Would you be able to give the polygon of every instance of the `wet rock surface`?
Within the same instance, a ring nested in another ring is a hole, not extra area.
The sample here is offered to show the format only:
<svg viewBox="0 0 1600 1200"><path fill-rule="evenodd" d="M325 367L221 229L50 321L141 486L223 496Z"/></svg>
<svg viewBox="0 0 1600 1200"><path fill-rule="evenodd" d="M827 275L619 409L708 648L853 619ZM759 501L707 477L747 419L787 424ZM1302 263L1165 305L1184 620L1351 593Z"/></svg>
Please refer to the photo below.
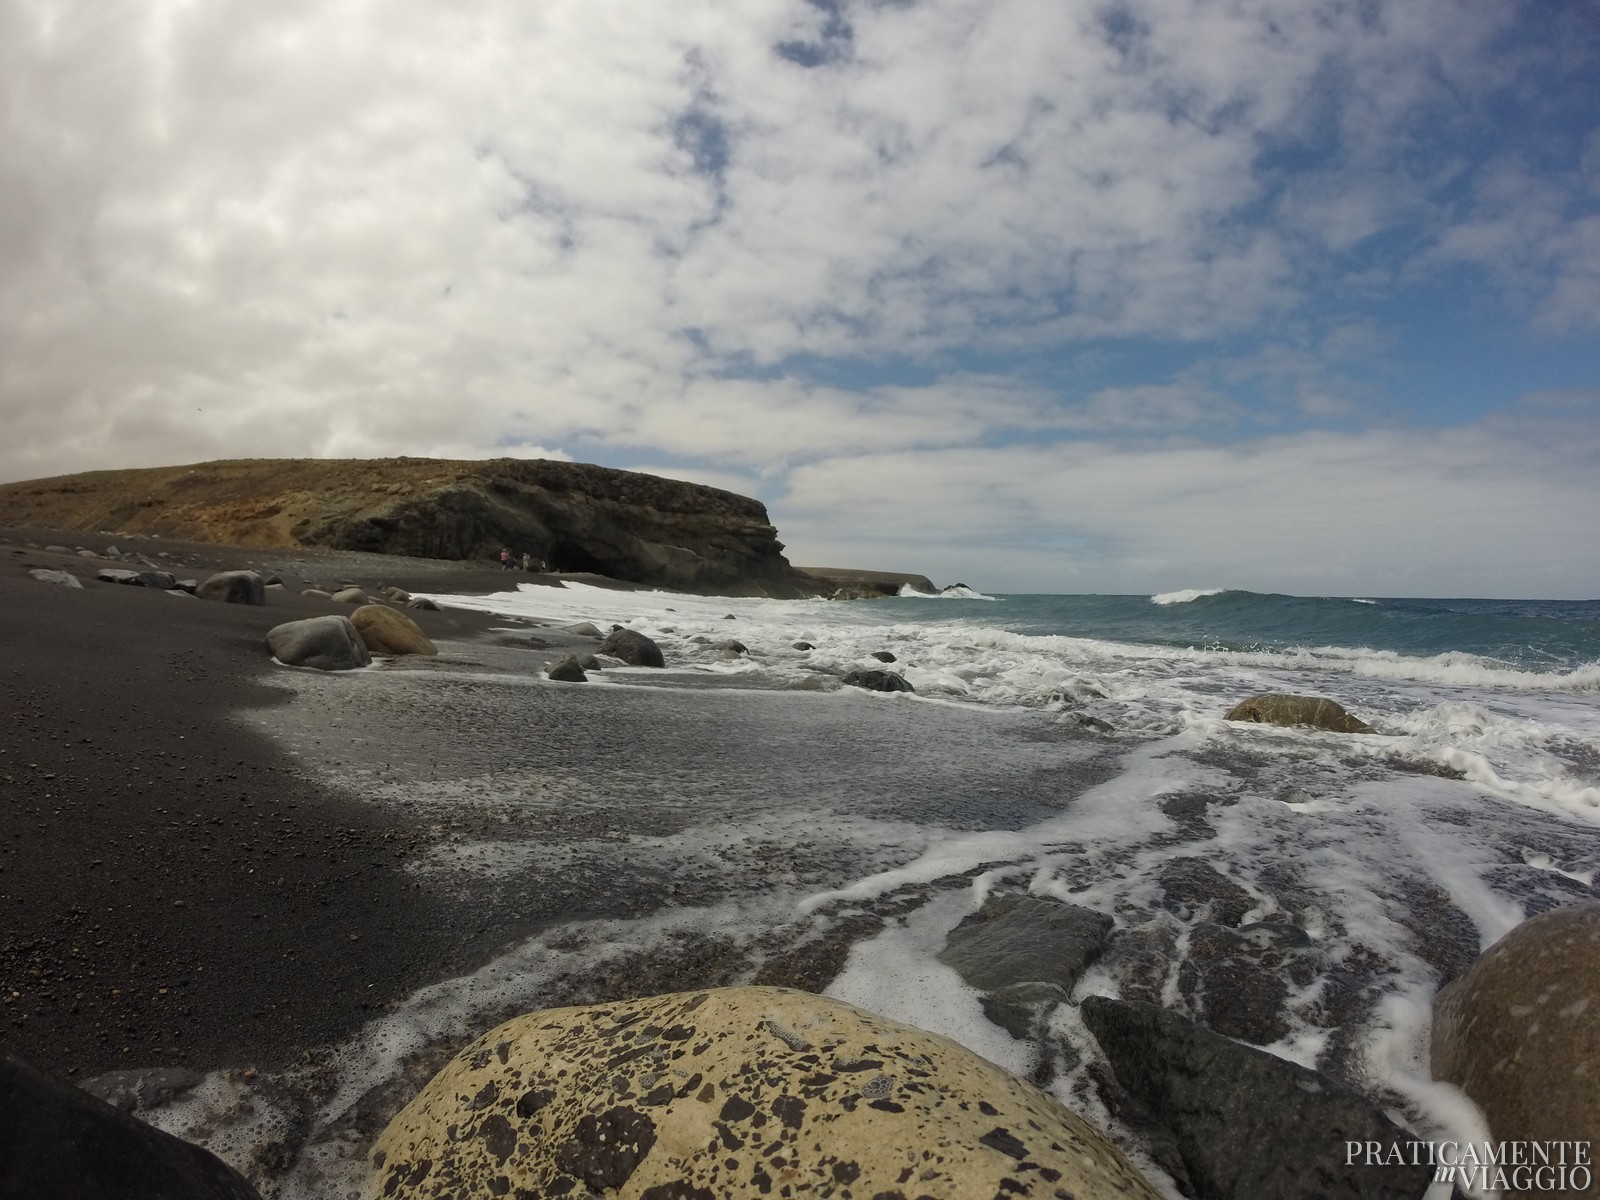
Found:
<svg viewBox="0 0 1600 1200"><path fill-rule="evenodd" d="M651 638L637 631L628 629L615 629L604 638L599 647L599 653L614 657L631 666L665 668L665 660L659 645Z"/></svg>
<svg viewBox="0 0 1600 1200"><path fill-rule="evenodd" d="M1600 1141L1600 901L1557 907L1518 925L1486 951L1460 977L1441 990L1435 1000L1430 1062L1436 1077L1460 1086L1483 1110L1494 1136L1501 1141Z"/></svg>
<svg viewBox="0 0 1600 1200"><path fill-rule="evenodd" d="M55 1079L12 1054L0 1054L0 1195L25 1200L36 1197L66 1200L260 1200L256 1191L244 1178L210 1152L152 1128L91 1094Z"/></svg>
<svg viewBox="0 0 1600 1200"><path fill-rule="evenodd" d="M858 687L867 690L883 692L913 692L916 688L899 673L878 669L860 669L848 672L843 678L843 683L848 686Z"/></svg>
<svg viewBox="0 0 1600 1200"><path fill-rule="evenodd" d="M1018 984L1047 982L1069 992L1090 963L1101 953L1114 922L1110 916L1080 906L1028 895L1009 894L988 896L982 908L953 928L938 956L970 985L983 991L997 991Z"/></svg>
<svg viewBox="0 0 1600 1200"><path fill-rule="evenodd" d="M1396 1144L1409 1149L1412 1138L1362 1095L1317 1073L1229 1039L1155 1006L1092 996L1082 1003L1083 1018L1104 1052L1115 1077L1104 1084L1106 1103L1115 1111L1133 1106L1133 1124L1155 1124L1168 1136L1149 1139L1153 1149L1177 1154L1179 1160L1162 1162L1200 1200L1335 1200L1341 1198L1417 1200L1431 1179L1430 1168L1346 1165L1346 1142Z"/></svg>
<svg viewBox="0 0 1600 1200"><path fill-rule="evenodd" d="M1326 698L1273 693L1257 695L1241 702L1229 711L1223 719L1286 726L1306 726L1344 733L1374 733L1369 725L1348 713L1336 702Z"/></svg>

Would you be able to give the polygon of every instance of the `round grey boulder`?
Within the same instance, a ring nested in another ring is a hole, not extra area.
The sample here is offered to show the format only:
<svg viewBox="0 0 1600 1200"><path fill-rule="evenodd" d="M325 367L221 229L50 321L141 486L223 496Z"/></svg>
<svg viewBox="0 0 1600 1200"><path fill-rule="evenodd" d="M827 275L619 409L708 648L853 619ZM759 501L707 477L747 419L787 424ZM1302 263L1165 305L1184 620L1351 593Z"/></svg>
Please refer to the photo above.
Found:
<svg viewBox="0 0 1600 1200"><path fill-rule="evenodd" d="M369 666L371 658L354 625L345 616L331 615L289 622L273 627L265 637L275 659L287 665L311 667L322 670L343 670Z"/></svg>
<svg viewBox="0 0 1600 1200"><path fill-rule="evenodd" d="M218 600L225 602L261 606L265 605L265 584L261 575L253 571L226 571L213 574L201 583L195 593L199 598Z"/></svg>
<svg viewBox="0 0 1600 1200"><path fill-rule="evenodd" d="M634 630L620 628L607 635L599 648L599 652L620 659L628 665L661 668L665 665L663 655L658 645L650 638Z"/></svg>
<svg viewBox="0 0 1600 1200"><path fill-rule="evenodd" d="M333 593L332 599L338 602L359 605L365 605L371 602L369 598L361 588L354 586L347 586Z"/></svg>

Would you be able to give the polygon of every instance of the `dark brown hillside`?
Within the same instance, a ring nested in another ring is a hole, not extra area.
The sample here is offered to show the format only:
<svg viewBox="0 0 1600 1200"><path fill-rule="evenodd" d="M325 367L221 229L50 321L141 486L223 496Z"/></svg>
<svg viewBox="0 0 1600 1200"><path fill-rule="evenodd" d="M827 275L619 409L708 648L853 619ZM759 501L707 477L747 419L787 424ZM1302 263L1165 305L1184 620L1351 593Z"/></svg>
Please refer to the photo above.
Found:
<svg viewBox="0 0 1600 1200"><path fill-rule="evenodd" d="M763 504L711 487L591 465L548 460L505 459L468 461L396 458L369 460L231 460L172 467L93 472L0 485L0 524L66 530L105 531L259 547L317 546L446 559L494 558L502 547L548 560L554 570L590 572L672 590L796 597L828 589L789 566Z"/></svg>

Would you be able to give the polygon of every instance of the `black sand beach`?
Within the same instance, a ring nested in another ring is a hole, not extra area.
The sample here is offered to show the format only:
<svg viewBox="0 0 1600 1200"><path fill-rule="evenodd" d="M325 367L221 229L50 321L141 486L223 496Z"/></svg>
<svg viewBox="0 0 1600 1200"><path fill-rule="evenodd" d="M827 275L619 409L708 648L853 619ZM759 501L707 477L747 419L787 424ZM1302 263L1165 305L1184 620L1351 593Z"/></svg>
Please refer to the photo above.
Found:
<svg viewBox="0 0 1600 1200"><path fill-rule="evenodd" d="M49 1070L82 1077L125 1066L273 1065L346 1035L384 1003L471 962L504 934L485 929L464 906L444 903L401 872L418 842L380 812L320 788L268 741L231 718L241 708L284 703L286 694L260 685L260 673L273 669L262 636L275 623L330 611L329 602L301 597L296 562L319 580L486 590L506 585L501 571L361 555L269 552L35 531L0 531L0 677L4 680L6 731L0 754L0 1042ZM173 570L186 576L251 564L283 572L287 588L270 590L267 607L229 605L93 580L98 568L128 563L27 548L55 544L101 550L115 540L125 552L174 554ZM411 613L435 638L477 636L492 623L476 613ZM36 582L29 567L70 570L85 581L82 591Z"/></svg>

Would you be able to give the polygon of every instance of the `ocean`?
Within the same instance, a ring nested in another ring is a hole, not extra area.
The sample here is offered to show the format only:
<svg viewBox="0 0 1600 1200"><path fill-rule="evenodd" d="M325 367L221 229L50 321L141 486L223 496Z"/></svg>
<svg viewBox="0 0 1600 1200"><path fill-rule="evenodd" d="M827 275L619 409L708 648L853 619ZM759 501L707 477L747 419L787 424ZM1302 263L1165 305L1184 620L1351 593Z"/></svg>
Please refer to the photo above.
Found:
<svg viewBox="0 0 1600 1200"><path fill-rule="evenodd" d="M952 1038L1046 1089L1127 1144L1157 1184L1177 1194L1103 1102L1094 1083L1095 1043L1068 1003L1028 1037L1015 1038L986 1017L978 995L936 957L949 931L994 892L1023 891L1094 908L1159 952L1164 977L1150 984L1149 961L1109 954L1080 980L1073 998L1153 986L1162 1002L1203 1020L1218 1010L1190 946L1208 910L1174 903L1175 879L1203 864L1241 897L1239 923L1292 923L1307 943L1267 1011L1234 1035L1357 1086L1423 1137L1486 1137L1473 1105L1428 1074L1427 1039L1433 993L1521 919L1600 891L1600 602L1301 597L1200 589L1150 596L986 596L971 590L857 602L749 600L619 591L574 584L434 600L502 615L507 642L579 620L638 629L663 646L667 670L605 668L586 685L557 685L507 667L516 650L448 651L439 665L397 660L337 680L287 669L274 677L303 702L264 710L251 719L301 753L321 736L314 705L336 713L350 745L380 740L397 711L431 714L378 769L360 759L315 767L323 778L443 831L417 872L420 885L466 891L528 883L572 897L566 913L473 974L427 987L340 1050L309 1115L282 1113L235 1074L221 1073L155 1121L244 1162L290 1127L313 1129L297 1167L262 1190L284 1198L350 1195L360 1172L352 1116L412 1075L426 1047L462 1044L508 1013L607 997L649 963L680 959L682 986L757 980L766 964L842 944L827 994ZM449 736L444 714L464 688L489 701L497 720L539 726L515 765L487 770ZM1375 731L1357 735L1226 722L1232 705L1261 691L1335 699ZM899 671L916 691L884 695L840 686L840 676L862 666ZM595 902L624 878L631 898L626 913ZM247 1104L253 1120L224 1119Z"/></svg>

